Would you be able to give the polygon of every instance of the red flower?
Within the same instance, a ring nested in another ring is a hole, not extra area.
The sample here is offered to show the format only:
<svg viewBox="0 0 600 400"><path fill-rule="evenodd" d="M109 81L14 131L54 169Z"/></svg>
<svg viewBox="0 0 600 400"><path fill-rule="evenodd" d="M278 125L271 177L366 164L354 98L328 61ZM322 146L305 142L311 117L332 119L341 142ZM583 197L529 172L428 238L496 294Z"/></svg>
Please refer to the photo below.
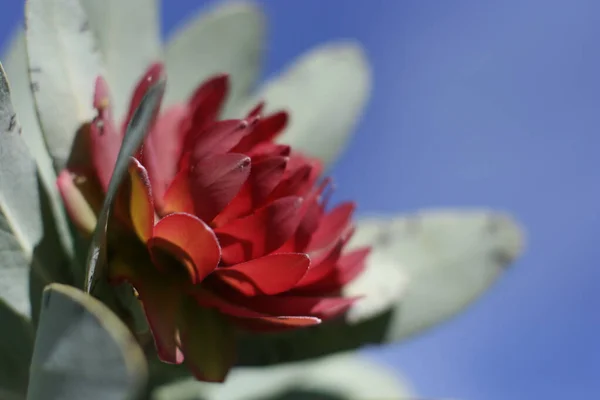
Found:
<svg viewBox="0 0 600 400"><path fill-rule="evenodd" d="M341 289L362 270L368 248L345 253L343 249L353 231L352 219L353 203L344 203L327 212L326 207L330 180L318 181L322 171L320 162L273 141L285 128L289 116L283 111L263 117L260 104L243 120L217 120L228 91L228 77L220 74L202 84L186 103L169 108L160 115L136 157L131 160L128 178L120 190L109 231L109 275L113 282L128 281L138 292L151 328L159 357L165 362L181 363L184 357L199 380L222 381L234 359L233 326L255 331L269 331L310 326L345 312L355 299L341 297ZM94 104L99 114L89 127L89 162L72 162L69 169L60 174L59 186L71 217L82 229L91 230L89 207L82 207L81 198L93 207L100 199L93 194L105 191L111 176L124 131L113 121L107 85L101 77L97 79ZM126 123L131 117L149 84L164 73L162 65L156 64L150 67L134 93Z"/></svg>

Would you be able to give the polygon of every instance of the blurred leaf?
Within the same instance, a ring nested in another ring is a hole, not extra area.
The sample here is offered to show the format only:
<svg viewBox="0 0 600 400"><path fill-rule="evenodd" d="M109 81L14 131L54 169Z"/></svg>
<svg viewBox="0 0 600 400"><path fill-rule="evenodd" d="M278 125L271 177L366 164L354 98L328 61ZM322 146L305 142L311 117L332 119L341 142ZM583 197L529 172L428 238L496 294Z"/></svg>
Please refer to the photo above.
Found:
<svg viewBox="0 0 600 400"><path fill-rule="evenodd" d="M2 301L0 301L0 323L2 327L0 330L0 398L4 400L19 399L25 399L29 374L29 370L33 349L33 330L30 322L16 312Z"/></svg>
<svg viewBox="0 0 600 400"><path fill-rule="evenodd" d="M87 292L91 292L100 278L106 263L106 233L110 212L118 189L129 167L130 159L139 148L143 140L148 133L159 111L165 88L165 81L164 76L151 84L141 100L126 129L125 134L105 197L103 206L98 217L98 222L92 238L90 250L88 255L85 288Z"/></svg>
<svg viewBox="0 0 600 400"><path fill-rule="evenodd" d="M283 110L290 111L290 122L278 140L283 143L292 145L295 151L299 151L322 160L326 166L335 161L345 146L369 98L371 89L371 71L366 56L358 44L350 42L332 42L315 48L297 58L288 69L276 77L266 82L252 98L246 100L241 111L245 113L234 115L238 118L254 107L261 99L266 102L265 113Z"/></svg>
<svg viewBox="0 0 600 400"><path fill-rule="evenodd" d="M351 310L344 319L326 322L318 326L275 334L246 335L240 339L239 365L265 365L306 359L355 348L367 344L398 341L444 321L462 310L482 294L521 252L523 245L523 233L513 219L503 214L491 211L463 210L433 210L406 216L384 217L359 221L352 245L373 245L373 251L367 262L365 274L382 275L381 279L370 279L376 286L363 288L378 300L379 284L400 271L407 279L405 292L395 302L381 308L383 313L370 313L368 309ZM398 271L390 270L393 265Z"/></svg>
<svg viewBox="0 0 600 400"><path fill-rule="evenodd" d="M26 35L31 87L37 107L37 111L46 142L56 170L61 170L65 165L70 155L74 140L78 130L95 116L93 105L94 84L96 77L102 74L101 57L93 34L90 30L87 17L78 0L26 0Z"/></svg>
<svg viewBox="0 0 600 400"><path fill-rule="evenodd" d="M79 399L92 400L133 399L139 392L145 382L147 370L143 353L127 328L111 311L98 300L75 288L59 284L51 284L44 292L43 306L35 343L27 399L32 400L66 400Z"/></svg>
<svg viewBox="0 0 600 400"><path fill-rule="evenodd" d="M354 354L347 353L322 358L315 361L308 361L262 368L235 368L224 384L215 384L186 380L170 384L156 390L152 400L191 400L195 399L216 400L274 400L301 399L312 400L316 399L341 400L384 399L411 399L410 389L391 371L382 366Z"/></svg>
<svg viewBox="0 0 600 400"><path fill-rule="evenodd" d="M265 45L264 41L266 20L259 7L251 2L238 1L217 4L208 10L204 10L172 34L166 46L165 59L169 81L164 104L169 105L185 101L197 86L214 74L229 73L231 85L227 101L228 107L246 98L255 84L260 72ZM233 115L235 119L243 115Z"/></svg>
<svg viewBox="0 0 600 400"><path fill-rule="evenodd" d="M90 28L96 35L106 71L105 77L110 87L118 89L113 92L111 103L116 120L119 124L128 109L130 97L137 83L149 65L159 60L161 52L159 10L159 0L80 0L89 17Z"/></svg>

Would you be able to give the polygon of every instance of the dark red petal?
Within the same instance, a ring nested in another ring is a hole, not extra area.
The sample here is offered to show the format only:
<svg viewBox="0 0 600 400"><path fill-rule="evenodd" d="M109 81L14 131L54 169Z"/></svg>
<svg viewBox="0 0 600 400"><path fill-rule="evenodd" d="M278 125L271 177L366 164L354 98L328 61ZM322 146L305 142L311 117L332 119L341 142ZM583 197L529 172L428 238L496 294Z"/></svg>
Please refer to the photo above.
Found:
<svg viewBox="0 0 600 400"><path fill-rule="evenodd" d="M210 382L223 382L235 360L235 331L229 322L215 310L201 307L190 298L184 305L180 324L180 332L181 344L187 364L197 379Z"/></svg>
<svg viewBox="0 0 600 400"><path fill-rule="evenodd" d="M121 135L115 126L112 114L112 108L110 104L110 96L107 83L102 77L98 77L96 81L94 100L94 106L98 111L98 115L92 122L90 126L90 144L92 160L92 164L95 170L99 181L104 191L106 191L115 165L120 148L122 139Z"/></svg>
<svg viewBox="0 0 600 400"><path fill-rule="evenodd" d="M272 140L285 129L288 121L288 114L285 112L279 112L260 119L252 131L240 141L233 151L246 153L259 143Z"/></svg>
<svg viewBox="0 0 600 400"><path fill-rule="evenodd" d="M222 247L222 261L227 264L232 265L263 256L277 249L293 235L298 225L298 212L302 203L302 198L290 196L273 202L246 217L235 220L222 227L218 228L216 232Z"/></svg>
<svg viewBox="0 0 600 400"><path fill-rule="evenodd" d="M153 236L148 243L150 251L154 254L159 249L172 255L187 267L193 284L199 283L208 275L214 271L218 264L221 256L218 242L214 233L210 227L195 216L181 213L168 215L159 221L154 228ZM160 265L160 258L156 256L156 261L164 270L168 267Z"/></svg>
<svg viewBox="0 0 600 400"><path fill-rule="evenodd" d="M355 207L354 203L347 202L339 205L321 218L318 229L315 232L308 247L310 252L324 248L345 235L351 227L351 217L354 211Z"/></svg>
<svg viewBox="0 0 600 400"><path fill-rule="evenodd" d="M225 74L219 74L203 82L192 95L189 101L191 112L191 127L190 135L186 140L186 145L191 147L195 133L202 130L217 119L224 103L229 89L229 77Z"/></svg>
<svg viewBox="0 0 600 400"><path fill-rule="evenodd" d="M311 267L303 278L296 286L299 288L305 287L318 281L330 273L334 270L340 257L343 245L343 242L340 241L328 251L323 254L321 259L315 259Z"/></svg>
<svg viewBox="0 0 600 400"><path fill-rule="evenodd" d="M152 235L154 224L154 220L155 214L153 202L152 192L148 175L144 167L135 158L131 158L129 169L129 216L133 227L138 237L145 243Z"/></svg>
<svg viewBox="0 0 600 400"><path fill-rule="evenodd" d="M324 319L328 319L338 315L346 311L356 300L355 298L335 297L305 296L285 295L276 296L258 296L247 299L247 306L257 311L273 315L302 316L312 316Z"/></svg>
<svg viewBox="0 0 600 400"><path fill-rule="evenodd" d="M238 193L249 176L250 170L250 158L242 154L230 153L218 154L204 158L192 165L189 176L190 182L190 187L195 215L201 219L208 222L212 221L218 213L224 209Z"/></svg>
<svg viewBox="0 0 600 400"><path fill-rule="evenodd" d="M265 104L264 102L260 102L248 113L247 118L261 117L260 116L264 108Z"/></svg>
<svg viewBox="0 0 600 400"><path fill-rule="evenodd" d="M282 328L291 328L315 325L321 322L319 318L307 316L275 316L257 312L247 308L242 305L239 305L228 299L217 296L213 293L204 290L198 291L195 297L201 306L211 308L215 308L221 312L233 318L238 323L246 327L257 330L278 330Z"/></svg>
<svg viewBox="0 0 600 400"><path fill-rule="evenodd" d="M240 139L249 133L255 121L237 120L226 120L216 122L205 129L198 132L190 143L189 148L191 148L191 165L210 155L215 154L224 153L229 151L236 146Z"/></svg>
<svg viewBox="0 0 600 400"><path fill-rule="evenodd" d="M289 145L278 144L270 142L264 142L257 145L247 153L254 159L265 156L274 156L276 155L288 157L291 153L291 149Z"/></svg>
<svg viewBox="0 0 600 400"><path fill-rule="evenodd" d="M164 78L165 71L163 63L153 63L146 71L138 83L135 89L132 97L127 115L124 121L123 130L124 132L135 112L138 108L144 96L152 85L157 81Z"/></svg>
<svg viewBox="0 0 600 400"><path fill-rule="evenodd" d="M254 296L262 294L273 295L285 292L293 288L301 279L308 270L310 263L310 259L306 254L300 253L280 253L269 255L232 266L228 267L222 267L215 270L214 275L227 283L242 293L247 296Z"/></svg>
<svg viewBox="0 0 600 400"><path fill-rule="evenodd" d="M167 189L163 198L162 210L163 214L178 212L194 214L194 203L191 192L190 179L189 177L190 171L188 167L183 167L176 175Z"/></svg>
<svg viewBox="0 0 600 400"><path fill-rule="evenodd" d="M162 207L164 195L171 182L177 173L178 163L182 153L183 148L184 132L181 128L182 122L188 114L188 107L184 105L175 105L162 114L145 140L143 158L146 167L151 181L154 192L155 200L158 206Z"/></svg>
<svg viewBox="0 0 600 400"><path fill-rule="evenodd" d="M318 281L301 289L300 292L321 293L328 293L339 292L347 284L352 281L364 270L366 259L372 249L368 248L359 248L348 253L342 255L338 261L336 267L327 275Z"/></svg>
<svg viewBox="0 0 600 400"><path fill-rule="evenodd" d="M166 363L180 364L183 360L183 355L178 347L177 336L177 324L182 302L182 291L175 287L168 277L162 276L155 270L144 265L133 265L118 258L112 261L110 266L111 272L111 278L117 281L126 281L132 284L137 290L139 299L142 303L152 333L159 358Z"/></svg>

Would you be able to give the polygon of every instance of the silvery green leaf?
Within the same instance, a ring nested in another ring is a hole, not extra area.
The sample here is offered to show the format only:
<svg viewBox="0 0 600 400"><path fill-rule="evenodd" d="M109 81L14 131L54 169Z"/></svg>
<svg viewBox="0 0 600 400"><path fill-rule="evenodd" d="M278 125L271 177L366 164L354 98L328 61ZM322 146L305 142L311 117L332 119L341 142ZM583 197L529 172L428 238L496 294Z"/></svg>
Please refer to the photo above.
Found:
<svg viewBox="0 0 600 400"><path fill-rule="evenodd" d="M104 201L92 239L86 266L85 290L91 293L97 281L101 278L106 261L106 233L110 212L119 187L128 169L130 159L139 148L150 129L159 111L166 84L163 76L151 85L140 102L127 127L125 133L109 185L106 192Z"/></svg>
<svg viewBox="0 0 600 400"><path fill-rule="evenodd" d="M105 77L110 87L117 89L113 91L112 105L115 118L119 121L124 117L129 105L130 97L137 83L150 64L160 59L161 55L159 8L159 0L80 0L89 17L90 30L95 33L106 71Z"/></svg>
<svg viewBox="0 0 600 400"><path fill-rule="evenodd" d="M32 93L30 89L27 54L24 31L19 29L14 36L5 57L6 61L4 65L6 73L10 78L11 93L12 103L22 128L21 135L30 152L37 164L40 181L45 193L42 199L46 201L50 209L47 216L46 225L54 225L54 230L46 229L47 235L56 235L59 241L56 245L61 247L67 258L74 258L74 245L72 235L63 205L56 184L56 177L38 120ZM73 278L77 281L82 281L84 272L80 265L72 262L71 266Z"/></svg>
<svg viewBox="0 0 600 400"><path fill-rule="evenodd" d="M412 399L411 390L393 372L382 366L355 354L346 353L331 356L312 361L307 361L261 368L234 368L224 384L213 384L187 380L176 382L158 389L154 393L153 400L190 400L194 399L217 400L252 400L319 399L328 398L340 400L387 399Z"/></svg>
<svg viewBox="0 0 600 400"><path fill-rule="evenodd" d="M524 245L524 234L515 220L507 214L489 210L426 210L411 215L392 217L376 217L359 220L357 231L350 245L373 245L374 255L382 254L396 261L408 280L405 294L400 303L396 305L386 336L386 341L398 341L436 325L461 312L467 306L477 299L491 286L522 252Z"/></svg>
<svg viewBox="0 0 600 400"><path fill-rule="evenodd" d="M362 114L363 109L369 98L371 87L371 73L367 58L360 46L354 43L341 41L330 43L317 47L302 55L292 63L291 67L276 77L266 82L256 95L246 102L242 111L248 111L260 100L266 100L265 113L282 109L290 112L290 123L278 141L292 145L294 149L320 159L327 165L331 164L345 147L345 145Z"/></svg>
<svg viewBox="0 0 600 400"><path fill-rule="evenodd" d="M244 1L234 1L216 5L212 8L204 11L173 33L166 46L165 59L169 83L165 98L165 104L169 105L186 100L196 86L214 74L227 73L231 75L231 86L228 98L229 107L248 95L259 75L264 47L265 27L265 18L257 5ZM241 118L242 114L234 117Z"/></svg>
<svg viewBox="0 0 600 400"><path fill-rule="evenodd" d="M93 105L94 82L97 76L102 74L101 60L94 36L90 29L87 17L78 0L26 0L26 34L31 84L43 133L56 170L62 169L68 160L78 130L95 116Z"/></svg>
<svg viewBox="0 0 600 400"><path fill-rule="evenodd" d="M27 400L61 400L84 399L89 400L134 399L145 383L147 370L143 353L128 329L104 304L76 288L59 284L51 284L44 292L43 305L35 342L29 382Z"/></svg>
<svg viewBox="0 0 600 400"><path fill-rule="evenodd" d="M373 303L367 302L352 310L343 319L323 323L317 326L278 334L249 335L240 339L240 365L261 365L299 360L351 349L367 344L398 341L442 322L458 313L482 294L521 253L523 246L523 233L515 221L504 213L482 210L431 210L403 216L371 218L358 221L356 233L350 245L373 245L373 250L368 259L364 275L357 278L357 285L351 289L353 294L360 294L361 287L368 296L371 291L377 293L388 278L404 277L405 287L399 298L387 297L391 302L384 307L377 297ZM370 309L370 304L375 304L375 310Z"/></svg>
<svg viewBox="0 0 600 400"><path fill-rule="evenodd" d="M0 323L2 327L0 330L0 398L4 400L24 400L26 395L29 370L32 355L34 334L30 321L14 311L10 306L0 300Z"/></svg>
<svg viewBox="0 0 600 400"><path fill-rule="evenodd" d="M20 135L20 126L15 112L12 106L8 81L0 64L0 250L3 260L0 264L0 297L23 316L29 317L31 310L29 299L29 283L30 267L48 281L52 280L34 255L34 251L42 241L44 229L37 176L36 165Z"/></svg>

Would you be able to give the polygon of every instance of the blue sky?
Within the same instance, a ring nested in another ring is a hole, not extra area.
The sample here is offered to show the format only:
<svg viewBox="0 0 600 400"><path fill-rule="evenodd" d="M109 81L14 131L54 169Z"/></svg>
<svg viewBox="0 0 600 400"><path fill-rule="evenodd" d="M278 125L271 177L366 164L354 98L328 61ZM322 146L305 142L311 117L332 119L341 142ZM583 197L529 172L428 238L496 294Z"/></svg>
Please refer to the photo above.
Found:
<svg viewBox="0 0 600 400"><path fill-rule="evenodd" d="M600 245L600 156L600 81L597 76L600 69L600 2L593 0L509 0L497 1L465 0L391 0L375 2L352 0L319 0L287 1L263 0L271 25L265 77L275 72L301 52L321 42L342 37L354 37L364 45L376 72L373 98L351 146L333 171L338 187L337 198L356 198L362 210L404 212L430 206L490 206L514 212L528 229L528 252L487 296L459 318L415 340L367 353L410 378L422 396L433 398L457 398L477 400L590 399L600 395L600 311ZM199 1L169 0L163 16L167 31L198 6ZM23 11L17 1L3 4L0 16L0 40L4 41Z"/></svg>

